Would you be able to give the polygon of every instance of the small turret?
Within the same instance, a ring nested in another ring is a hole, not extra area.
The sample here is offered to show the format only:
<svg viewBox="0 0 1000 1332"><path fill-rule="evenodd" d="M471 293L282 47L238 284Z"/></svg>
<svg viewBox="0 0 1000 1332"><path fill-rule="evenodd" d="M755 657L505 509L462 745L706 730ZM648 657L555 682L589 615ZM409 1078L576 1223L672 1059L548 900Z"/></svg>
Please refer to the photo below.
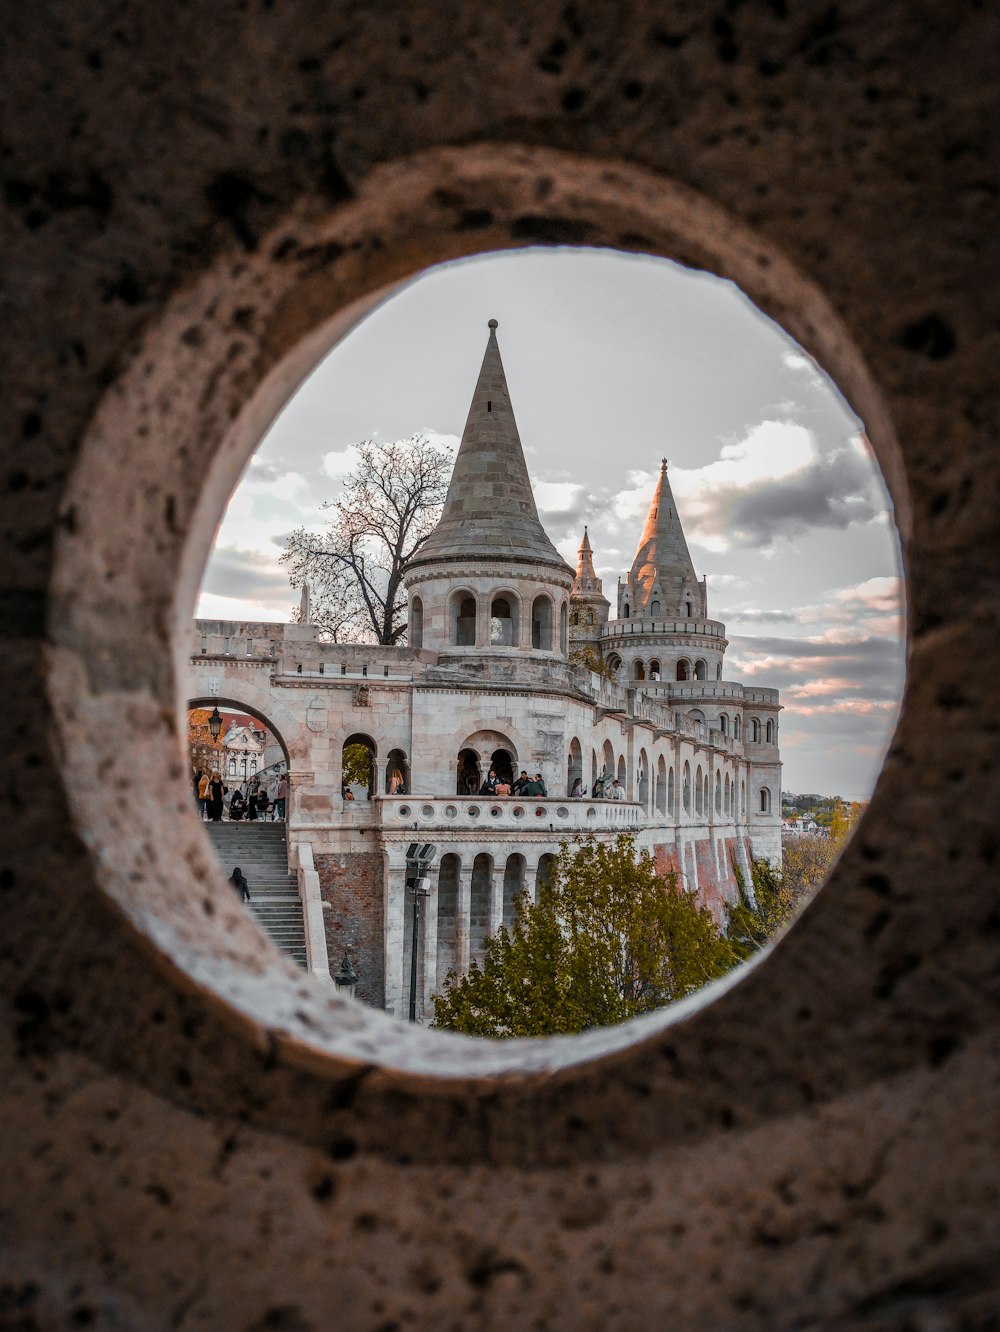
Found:
<svg viewBox="0 0 1000 1332"><path fill-rule="evenodd" d="M571 593L569 638L571 650L585 645L598 643L601 629L607 622L611 604L603 593L602 581L596 574L593 563L593 554L586 526L579 551L576 575Z"/></svg>

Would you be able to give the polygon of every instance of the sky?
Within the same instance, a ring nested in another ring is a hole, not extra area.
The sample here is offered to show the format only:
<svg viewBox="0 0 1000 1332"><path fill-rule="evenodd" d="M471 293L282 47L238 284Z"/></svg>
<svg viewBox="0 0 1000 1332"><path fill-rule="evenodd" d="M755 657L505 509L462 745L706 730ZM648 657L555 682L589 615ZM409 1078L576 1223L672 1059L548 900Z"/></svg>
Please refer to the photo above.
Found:
<svg viewBox="0 0 1000 1332"><path fill-rule="evenodd" d="M288 620L299 602L278 559L293 528L324 529L323 501L335 499L358 440L401 440L420 432L456 449L488 338L487 320L497 318L500 349L541 521L561 553L574 567L585 523L614 614L617 582L629 569L664 456L696 571L708 577L710 617L725 622L729 641L723 678L781 690L782 790L866 799L877 777L897 716L903 680L902 591L897 535L885 487L859 422L818 366L731 283L658 259L592 250L544 249L485 256L431 269L378 307L319 363L271 426L229 502L203 582L197 614L205 618Z"/></svg>

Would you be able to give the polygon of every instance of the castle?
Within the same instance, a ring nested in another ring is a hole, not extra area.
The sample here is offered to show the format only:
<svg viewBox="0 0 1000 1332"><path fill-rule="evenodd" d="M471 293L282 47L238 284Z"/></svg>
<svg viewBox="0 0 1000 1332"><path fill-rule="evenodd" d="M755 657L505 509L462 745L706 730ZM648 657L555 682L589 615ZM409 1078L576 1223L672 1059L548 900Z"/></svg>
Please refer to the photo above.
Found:
<svg viewBox="0 0 1000 1332"><path fill-rule="evenodd" d="M606 839L629 830L665 874L672 872L718 916L736 893L735 866L748 873L750 855L780 860L780 772L777 691L724 680L725 625L709 618L706 580L696 578L664 461L631 569L619 584L613 620L585 529L574 575L539 522L493 321L440 521L407 568L409 644L405 647L322 643L312 625L197 621L190 662L189 705L227 703L264 720L287 754L290 781L288 853L299 874L311 966L321 972L347 948L359 975L359 996L405 1016L410 970L410 901L405 885L407 846L415 840L437 847L418 935L418 1011L425 1015L448 970L465 971L500 923L512 920L516 894L543 881L561 844L586 834ZM341 796L344 748L359 743L370 749L375 775L370 800L345 801ZM504 776L541 772L548 798L479 796L479 785L491 767ZM626 798L612 801L589 795L600 776L620 779ZM404 778L400 792L388 794L394 773Z"/></svg>

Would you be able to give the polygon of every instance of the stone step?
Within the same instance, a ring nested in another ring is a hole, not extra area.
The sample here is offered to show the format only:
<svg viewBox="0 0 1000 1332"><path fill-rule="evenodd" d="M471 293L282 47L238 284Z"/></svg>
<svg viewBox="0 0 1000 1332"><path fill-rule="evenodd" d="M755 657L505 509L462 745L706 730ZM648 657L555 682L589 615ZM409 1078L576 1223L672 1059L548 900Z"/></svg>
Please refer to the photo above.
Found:
<svg viewBox="0 0 1000 1332"><path fill-rule="evenodd" d="M239 823L206 823L206 831L216 856L228 879L236 865L240 867L248 881L251 893L250 912L257 924L277 947L304 969L306 965L305 933L301 901L298 896L296 875L288 869L286 831L283 824L261 822Z"/></svg>

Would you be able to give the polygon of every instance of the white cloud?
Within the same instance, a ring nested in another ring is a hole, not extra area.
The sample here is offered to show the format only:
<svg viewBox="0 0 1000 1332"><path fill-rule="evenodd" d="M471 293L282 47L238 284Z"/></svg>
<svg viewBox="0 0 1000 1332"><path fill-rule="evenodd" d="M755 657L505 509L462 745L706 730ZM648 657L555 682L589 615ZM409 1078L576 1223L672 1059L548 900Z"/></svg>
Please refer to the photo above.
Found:
<svg viewBox="0 0 1000 1332"><path fill-rule="evenodd" d="M533 489L537 507L544 513L561 513L572 509L582 495L585 487L576 483L553 481L539 481L534 483Z"/></svg>

